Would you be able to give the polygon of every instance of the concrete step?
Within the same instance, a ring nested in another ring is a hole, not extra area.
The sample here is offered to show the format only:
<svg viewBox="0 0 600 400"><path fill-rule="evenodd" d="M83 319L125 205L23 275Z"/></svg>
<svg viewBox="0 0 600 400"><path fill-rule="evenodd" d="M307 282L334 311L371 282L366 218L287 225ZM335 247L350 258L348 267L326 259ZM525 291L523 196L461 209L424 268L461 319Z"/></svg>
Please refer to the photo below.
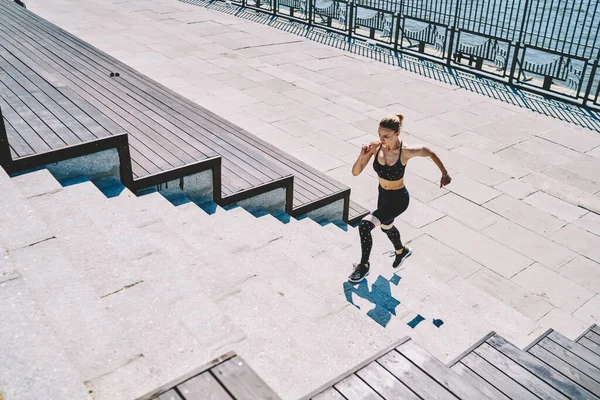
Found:
<svg viewBox="0 0 600 400"><path fill-rule="evenodd" d="M36 295L30 292L24 275L7 282L0 283L0 339L2 346L0 353L0 362L3 366L0 370L0 394L5 399L37 400L41 398L52 399L91 400L80 374L70 360L62 345L62 339L47 321L48 319L36 299ZM29 252L35 252L34 247L29 247Z"/></svg>
<svg viewBox="0 0 600 400"><path fill-rule="evenodd" d="M17 249L34 244L52 237L51 233L35 211L25 200L28 195L35 196L34 192L29 187L25 195L15 188L15 182L6 173L1 167L0 169L0 185L2 188L2 194L0 197L0 242L6 250ZM40 175L36 173L36 178ZM14 228L19 226L19 230Z"/></svg>
<svg viewBox="0 0 600 400"><path fill-rule="evenodd" d="M198 291L194 284L198 280L191 266L181 266L137 228L128 226L126 217L109 208L113 207L90 182L65 188L61 192L30 199L44 210L44 218L60 232L57 236L62 242L60 247L67 253L70 263L78 266L77 271L65 273L79 297L73 296L64 297L53 288L47 289L57 301L76 301L79 306L71 305L71 309L84 311L88 319L93 316L93 321L84 321L73 317L63 322L57 315L51 318L64 336L70 339L69 348L75 354L82 353L76 364L80 372L99 398L134 398L187 372L190 367L206 363L229 342L242 340L246 336L230 322L208 298ZM84 345L99 349L97 357L91 357L80 350ZM63 311L65 305L59 304L54 309ZM113 337L117 338L117 343L106 343ZM136 242L143 244L136 250ZM122 379L128 375L136 379ZM87 281L91 287L84 287Z"/></svg>
<svg viewBox="0 0 600 400"><path fill-rule="evenodd" d="M55 331L53 325L49 323L46 312L52 312L52 306L48 310L43 301L45 294L36 288L36 282L45 277L59 285L65 285L58 273L51 276L52 268L55 264L52 260L61 259L61 254L57 252L49 253L43 250L54 241L51 229L46 226L35 209L28 204L25 198L36 195L42 188L31 187L23 193L17 189L13 180L0 167L0 184L2 191L0 198L0 300L0 340L3 349L0 353L0 364L6 368L0 368L0 394L6 399L70 398L79 400L90 399L88 391L64 346L63 338Z"/></svg>
<svg viewBox="0 0 600 400"><path fill-rule="evenodd" d="M380 238L375 237L372 255L372 270L368 282L383 282L389 286L391 295L404 303L400 306L408 318L413 318L412 310L438 310L461 319L473 315L471 310L476 309L480 317L471 325L466 318L457 326L459 339L465 327L472 326L476 328L465 337L463 345L447 344L427 348L435 355L447 361L451 359L451 353L456 354L492 329L496 329L511 339L524 344L528 343L532 337L540 333L541 327L521 314L466 282L458 273L452 270L452 265L445 265L440 259L453 259L459 262L455 254L440 253L440 257L431 255L427 257L427 251L439 252L443 250L433 248L421 250L420 238L415 239L416 246L415 253L401 269L395 271L390 268L393 259L388 256L390 244L385 236ZM343 250L328 246L324 252L320 243L330 243L323 227L320 237L316 230L311 231L311 241L303 241L294 238L292 233L284 239L294 243L302 243L305 252L321 250L312 262L307 261L306 265L315 265L315 274L333 291L338 291L351 271L349 267L360 255L359 245L350 244ZM433 344L441 342L435 337L440 333L439 329L432 325L432 318L445 320L441 315L427 315L429 327L419 330L428 335L427 341ZM400 278L398 286L389 283L396 273ZM435 304L436 295L449 300L439 300L439 305ZM420 343L418 336L412 334L417 329L405 333L412 335ZM447 270L442 274L433 272L440 269ZM447 280L439 279L438 276L445 276ZM364 290L369 292L368 285ZM300 249L294 254L300 254ZM515 322L510 324L505 321Z"/></svg>

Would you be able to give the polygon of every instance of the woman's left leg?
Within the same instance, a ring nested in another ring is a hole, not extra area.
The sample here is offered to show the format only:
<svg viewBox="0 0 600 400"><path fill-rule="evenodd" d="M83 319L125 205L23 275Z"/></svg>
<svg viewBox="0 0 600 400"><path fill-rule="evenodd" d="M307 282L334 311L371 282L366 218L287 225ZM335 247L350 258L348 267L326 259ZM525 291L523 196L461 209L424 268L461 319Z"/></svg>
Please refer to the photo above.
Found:
<svg viewBox="0 0 600 400"><path fill-rule="evenodd" d="M393 245L395 249L395 259L392 265L395 268L399 267L404 261L407 258L412 254L412 250L402 244L400 233L397 228L393 225L394 219L382 223L381 227L382 231L386 234ZM394 202L395 208L396 208L394 213L397 217L404 212L408 207L410 198L407 190L404 188L398 192L398 195Z"/></svg>

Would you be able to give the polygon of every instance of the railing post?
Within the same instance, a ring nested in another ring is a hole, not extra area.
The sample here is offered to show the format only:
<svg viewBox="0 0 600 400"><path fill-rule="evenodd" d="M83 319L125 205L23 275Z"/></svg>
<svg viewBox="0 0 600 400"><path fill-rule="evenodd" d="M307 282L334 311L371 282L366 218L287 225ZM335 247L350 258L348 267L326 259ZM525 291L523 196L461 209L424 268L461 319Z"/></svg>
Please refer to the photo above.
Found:
<svg viewBox="0 0 600 400"><path fill-rule="evenodd" d="M348 39L349 43L352 38L353 24L354 15L354 11L355 5L354 0L349 0L348 5L349 3L350 9L349 16L347 20L348 26Z"/></svg>
<svg viewBox="0 0 600 400"><path fill-rule="evenodd" d="M308 22L308 26L311 27L312 27L313 23L313 2L316 2L316 0L307 0L308 4L308 11L307 9L308 14L307 16Z"/></svg>
<svg viewBox="0 0 600 400"><path fill-rule="evenodd" d="M447 52L448 52L447 56L447 60L446 62L447 66L450 66L452 61L453 48L454 44L455 29L452 25L450 28L450 37Z"/></svg>
<svg viewBox="0 0 600 400"><path fill-rule="evenodd" d="M400 30L401 20L400 22L401 16L401 12L399 12L397 13L396 24L395 34L394 45L394 51L397 52L398 52L399 43L400 39Z"/></svg>
<svg viewBox="0 0 600 400"><path fill-rule="evenodd" d="M528 13L529 11L529 0L525 0L525 4L524 8L523 17L521 23L521 27L519 31L519 37L517 43L522 43L524 39L523 38L524 31Z"/></svg>
<svg viewBox="0 0 600 400"><path fill-rule="evenodd" d="M521 42L517 41L513 52L513 57L510 71L508 84L511 86L513 85L515 70L516 72L516 67L518 59L520 47L520 43ZM510 46L508 50L510 51Z"/></svg>
<svg viewBox="0 0 600 400"><path fill-rule="evenodd" d="M583 106L586 107L589 100L589 98L593 84L599 61L600 60L596 59L593 64L592 69L589 76L589 80L584 97L583 102Z"/></svg>

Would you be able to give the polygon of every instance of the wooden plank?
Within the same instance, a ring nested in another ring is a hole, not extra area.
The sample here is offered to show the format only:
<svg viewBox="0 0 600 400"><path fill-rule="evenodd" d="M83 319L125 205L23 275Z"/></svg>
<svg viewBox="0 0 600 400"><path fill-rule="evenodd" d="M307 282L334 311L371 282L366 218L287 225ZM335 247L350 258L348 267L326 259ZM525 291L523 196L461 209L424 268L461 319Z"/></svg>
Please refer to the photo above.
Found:
<svg viewBox="0 0 600 400"><path fill-rule="evenodd" d="M130 140L130 152L132 160L132 171L135 178L150 175L157 173L162 170L149 160L143 155L137 151L136 145L131 143L131 138L127 138Z"/></svg>
<svg viewBox="0 0 600 400"><path fill-rule="evenodd" d="M36 136L43 140L43 142L47 144L50 149L59 149L68 145L58 136L19 98L12 93L9 88L4 85L2 81L0 81L0 93L3 93L2 98L14 110L14 114L28 126L34 132L34 136ZM10 120L11 114L9 110L7 118L16 129L18 129L14 120ZM33 136L32 143L37 143L37 139ZM29 142L29 135L23 137Z"/></svg>
<svg viewBox="0 0 600 400"><path fill-rule="evenodd" d="M478 388L478 389L490 399L495 400L511 400L495 387L476 373L470 369L464 364L462 362L458 362L453 365L452 370L456 372L460 376L471 384Z"/></svg>
<svg viewBox="0 0 600 400"><path fill-rule="evenodd" d="M482 393L466 381L462 379L455 373L420 347L413 341L411 340L398 347L396 350L402 354L414 364L447 389L460 399L471 399L478 400L484 397Z"/></svg>
<svg viewBox="0 0 600 400"><path fill-rule="evenodd" d="M571 341L567 338L561 335L556 332L554 332L547 337L557 343L564 348L575 354L589 363L595 366L600 366L600 356L597 355L581 345Z"/></svg>
<svg viewBox="0 0 600 400"><path fill-rule="evenodd" d="M160 387L157 388L136 399L137 400L151 400L156 398L159 393L167 392L175 388L180 384L192 378L209 370L216 365L230 359L236 355L232 352L229 352L218 357L199 367L191 369L186 373L176 379L166 383Z"/></svg>
<svg viewBox="0 0 600 400"><path fill-rule="evenodd" d="M183 399L179 396L175 390L169 390L169 391L159 396L157 400L186 400L188 399Z"/></svg>
<svg viewBox="0 0 600 400"><path fill-rule="evenodd" d="M393 350L376 360L380 365L392 374L415 393L419 396L423 398L444 400L449 399L455 400L457 397L449 392L437 382L399 353Z"/></svg>
<svg viewBox="0 0 600 400"><path fill-rule="evenodd" d="M2 69L0 67L0 79L14 94L40 121L63 142L67 145L73 145L82 143L82 140L78 137L58 118L46 107L32 95L28 92L8 75L2 73Z"/></svg>
<svg viewBox="0 0 600 400"><path fill-rule="evenodd" d="M385 400L381 396L357 376L353 374L338 383L334 386L347 400Z"/></svg>
<svg viewBox="0 0 600 400"><path fill-rule="evenodd" d="M588 332L588 334L580 339L578 343L598 355L600 355L600 345L597 344L591 340L590 340L588 335L592 336Z"/></svg>
<svg viewBox="0 0 600 400"><path fill-rule="evenodd" d="M594 398L591 393L567 377L546 365L532 355L522 351L499 336L496 336L489 339L486 343L490 344L505 355L559 391L568 398ZM552 332L539 343L543 346L551 342ZM551 348L547 346L546 350L558 352L558 345ZM568 358L567 352L562 352L561 357ZM583 368L583 363L579 363L578 368ZM574 362L570 356L568 361Z"/></svg>
<svg viewBox="0 0 600 400"><path fill-rule="evenodd" d="M338 391L333 388L329 388L327 389L321 393L311 398L313 400L345 400L344 396L341 395Z"/></svg>
<svg viewBox="0 0 600 400"><path fill-rule="evenodd" d="M147 96L144 98L140 96L140 101L149 101L155 108L147 112L154 119L166 125L177 126L193 138L222 156L224 161L229 161L234 165L239 167L239 176L246 176L246 180L254 178L260 182L266 182L270 179L278 179L285 174L266 158L263 152L254 151L230 134L217 128L199 124L188 117L180 114L154 97ZM132 85L128 88L134 93L140 89ZM155 92L151 92L151 96L156 96ZM161 111L161 115L156 113ZM143 93L148 92L144 89Z"/></svg>
<svg viewBox="0 0 600 400"><path fill-rule="evenodd" d="M114 102L115 98L108 93L105 94L99 86L93 83L80 79L78 74L71 73L69 68L74 68L73 66L65 67L57 63L59 59L55 55L47 56L46 51L43 47L36 49L31 43L23 41L20 46L29 50L31 57L43 58L44 62L49 63L54 67L64 72L75 84L70 87L77 93L90 103L112 118L127 130L130 135L135 134L148 137L152 140L145 143L153 143L155 153L160 154L168 160L171 168L184 165L184 160L190 161L194 160L187 154L183 155L181 149L177 149L160 135L154 134L150 127L141 123L128 112ZM88 90L100 90L94 92L98 99L79 87L80 86L84 87ZM184 159L178 158L177 154Z"/></svg>
<svg viewBox="0 0 600 400"><path fill-rule="evenodd" d="M93 121L65 97L53 87L47 84L40 76L19 60L10 60L13 65L13 72L8 70L12 77L16 80L54 115L66 126L82 141L94 140L98 138L105 137L109 135L108 131L98 124L89 124Z"/></svg>
<svg viewBox="0 0 600 400"><path fill-rule="evenodd" d="M248 366L244 360L237 356L229 360L210 369L218 380L236 400L251 400L260 399L269 400L280 399L278 395Z"/></svg>
<svg viewBox="0 0 600 400"><path fill-rule="evenodd" d="M556 370L574 382L597 396L600 395L600 383L596 381L585 372L580 369L582 367L577 367L571 364L566 360L546 348L541 344L535 346L529 350L529 353L533 355L543 362Z"/></svg>
<svg viewBox="0 0 600 400"><path fill-rule="evenodd" d="M224 400L232 400L231 396L226 392L220 384L209 371L208 371L196 376L178 385L177 387L186 400L201 400L205 399Z"/></svg>
<svg viewBox="0 0 600 400"><path fill-rule="evenodd" d="M10 78L22 86L25 92L29 94L46 109L68 129L77 138L79 142L94 140L98 138L90 133L91 132L71 116L68 112L58 105L58 101L65 98L62 95L54 90L50 90L50 95L44 92L48 89L48 85L36 86L30 79L35 79L35 73L26 66L13 57L9 58L4 57L11 65L3 68Z"/></svg>
<svg viewBox="0 0 600 400"><path fill-rule="evenodd" d="M376 362L372 362L356 373L364 382L372 388L384 398L389 399L419 400L419 397L395 377Z"/></svg>
<svg viewBox="0 0 600 400"><path fill-rule="evenodd" d="M592 331L599 335L600 335L600 326L596 325L592 328Z"/></svg>
<svg viewBox="0 0 600 400"><path fill-rule="evenodd" d="M271 167L265 168L249 156L244 154L240 149L222 147L213 143L204 144L207 139L200 137L198 132L194 132L190 128L183 130L186 134L203 144L206 148L205 153L212 151L222 156L222 167L230 171L231 175L240 178L236 180L241 189L268 182L268 181L282 177L282 174L274 171ZM183 125L176 126L171 120L169 116L161 116L152 111L146 113L155 120L160 121L163 125L172 127L176 129L182 129Z"/></svg>
<svg viewBox="0 0 600 400"><path fill-rule="evenodd" d="M25 156L30 155L35 153L31 147L19 134L6 119L4 124L8 141L12 149L14 150L16 157L13 156L13 159L16 158Z"/></svg>
<svg viewBox="0 0 600 400"><path fill-rule="evenodd" d="M529 391L522 385L506 374L506 371L496 368L493 364L478 354L475 349L473 352L463 357L460 362L466 365L470 370L475 371L476 374L496 388L502 393L511 399L534 400L538 400L539 398Z"/></svg>
<svg viewBox="0 0 600 400"><path fill-rule="evenodd" d="M349 369L340 375L334 378L328 382L318 388L314 391L303 397L301 400L305 400L309 399L314 395L320 393L327 388L332 386L343 379L357 372L367 365L368 365L375 361L382 356L393 350L398 346L411 338L404 337L403 338L382 349L369 358Z"/></svg>
<svg viewBox="0 0 600 400"><path fill-rule="evenodd" d="M534 373L533 373L494 346L495 342L490 343L490 339L485 343L474 351L498 368L503 371L513 379L541 398L548 399L567 400L568 398L551 385L546 382ZM540 367L544 371L548 368ZM504 350L504 347L498 346L499 347ZM519 356L514 358L520 359Z"/></svg>
<svg viewBox="0 0 600 400"><path fill-rule="evenodd" d="M589 340L598 345L600 345L600 334L595 333L594 331L589 331L591 332L586 333L585 337Z"/></svg>
<svg viewBox="0 0 600 400"><path fill-rule="evenodd" d="M10 48L11 52L15 53L20 59L26 61L28 65L38 72L43 68L52 69L56 72L56 68L49 66L46 62L39 58L35 51L29 51L26 53L22 51L21 47L17 48L13 46ZM112 134L117 134L124 133L124 129L120 127L101 113L95 107L88 107L87 114L94 118L97 122L108 130ZM63 86L53 88L58 93L57 96L62 95L70 99L74 99L75 92L72 90ZM23 47L27 47L29 43L25 43ZM82 100L82 97L76 96L77 99ZM99 120L96 115L104 119Z"/></svg>
<svg viewBox="0 0 600 400"><path fill-rule="evenodd" d="M27 124L12 107L12 106L5 102L2 96L0 96L0 106L2 109L4 119L11 125L13 129L27 144L33 151L35 153L45 152L51 150L51 147Z"/></svg>
<svg viewBox="0 0 600 400"><path fill-rule="evenodd" d="M540 343L540 346L546 350L578 370L599 382L600 382L600 368L597 367L589 363L580 357L566 349L550 339L546 339Z"/></svg>

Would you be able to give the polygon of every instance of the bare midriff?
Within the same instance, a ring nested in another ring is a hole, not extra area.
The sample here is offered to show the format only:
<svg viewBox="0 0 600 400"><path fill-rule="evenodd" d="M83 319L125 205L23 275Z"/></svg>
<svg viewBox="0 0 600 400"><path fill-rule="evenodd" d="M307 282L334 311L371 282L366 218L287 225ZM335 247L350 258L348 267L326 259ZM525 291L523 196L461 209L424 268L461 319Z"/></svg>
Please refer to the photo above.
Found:
<svg viewBox="0 0 600 400"><path fill-rule="evenodd" d="M402 178L398 180L391 181L380 178L377 179L379 179L379 183L383 189L388 190L398 190L403 188L404 186L404 179Z"/></svg>

